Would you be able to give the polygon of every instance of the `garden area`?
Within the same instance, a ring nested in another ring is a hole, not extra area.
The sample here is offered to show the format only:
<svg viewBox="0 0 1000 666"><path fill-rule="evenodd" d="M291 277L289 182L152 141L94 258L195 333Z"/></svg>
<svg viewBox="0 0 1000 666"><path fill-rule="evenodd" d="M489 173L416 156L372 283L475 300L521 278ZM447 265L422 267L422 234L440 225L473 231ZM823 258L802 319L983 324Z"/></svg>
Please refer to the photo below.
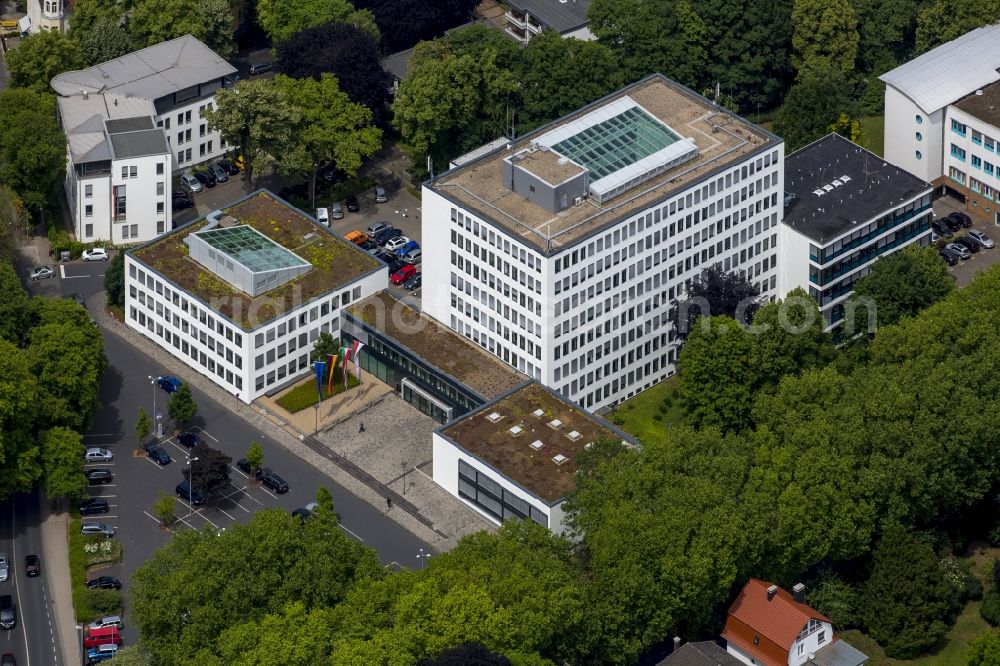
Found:
<svg viewBox="0 0 1000 666"><path fill-rule="evenodd" d="M332 338L331 334L323 332L315 343L311 361L324 359L328 361L331 355L336 355L335 366L331 369L328 365L322 379L322 397L323 401L357 387L360 383L358 379L351 371L347 371L347 380L345 385L344 378L344 359L340 340ZM275 402L285 410L293 414L316 404L320 401L314 374L275 399ZM353 366L353 360L348 359L347 363Z"/></svg>
<svg viewBox="0 0 1000 666"><path fill-rule="evenodd" d="M675 394L680 384L679 376L673 376L659 383L620 405L606 416L610 421L643 442L661 438L664 430L684 422L685 417Z"/></svg>
<svg viewBox="0 0 1000 666"><path fill-rule="evenodd" d="M90 589L86 587L88 572L92 567L119 562L122 556L122 544L114 539L85 536L80 533L81 519L75 516L69 523L69 557L73 600L77 621L88 622L99 616L120 613L123 608L122 594L118 590Z"/></svg>

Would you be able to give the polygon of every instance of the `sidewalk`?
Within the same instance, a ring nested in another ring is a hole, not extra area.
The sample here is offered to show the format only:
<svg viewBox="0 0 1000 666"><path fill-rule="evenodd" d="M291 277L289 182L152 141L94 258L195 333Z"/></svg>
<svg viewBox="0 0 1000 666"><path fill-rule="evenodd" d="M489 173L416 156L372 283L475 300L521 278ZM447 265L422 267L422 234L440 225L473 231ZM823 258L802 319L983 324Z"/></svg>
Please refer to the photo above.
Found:
<svg viewBox="0 0 1000 666"><path fill-rule="evenodd" d="M40 495L40 509L43 561L53 603L53 612L64 664L71 665L82 663L82 656L75 628L77 626L72 596L72 586L68 553L68 532L69 516L66 512L52 513L51 501Z"/></svg>
<svg viewBox="0 0 1000 666"><path fill-rule="evenodd" d="M262 396L255 401L270 414L289 424L301 434L314 434L319 430L324 430L340 422L382 400L393 389L377 379L363 372L364 376L360 385L324 400L318 407L313 406L291 414L276 402L283 396L305 382L315 385L315 379L310 377L270 397ZM352 369L349 374L354 375Z"/></svg>

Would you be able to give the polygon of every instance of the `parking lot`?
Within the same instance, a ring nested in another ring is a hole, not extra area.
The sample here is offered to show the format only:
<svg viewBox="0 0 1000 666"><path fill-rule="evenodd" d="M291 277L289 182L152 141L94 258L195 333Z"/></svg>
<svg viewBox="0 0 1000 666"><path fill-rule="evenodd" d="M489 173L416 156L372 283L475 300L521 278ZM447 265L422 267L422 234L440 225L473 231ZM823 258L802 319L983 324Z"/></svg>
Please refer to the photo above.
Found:
<svg viewBox="0 0 1000 666"><path fill-rule="evenodd" d="M934 211L936 220L942 218L954 211L964 212L972 217L973 223L973 228L984 233L997 243L998 247L991 249L985 249L973 254L969 259L960 261L956 266L947 267L948 272L955 278L957 286L962 287L970 283L979 271L985 270L1000 262L1000 226L978 218L966 209L964 205L951 197L946 196L938 199L934 202ZM943 247L954 239L940 239L935 245ZM955 234L956 237L966 234L970 229L965 229Z"/></svg>

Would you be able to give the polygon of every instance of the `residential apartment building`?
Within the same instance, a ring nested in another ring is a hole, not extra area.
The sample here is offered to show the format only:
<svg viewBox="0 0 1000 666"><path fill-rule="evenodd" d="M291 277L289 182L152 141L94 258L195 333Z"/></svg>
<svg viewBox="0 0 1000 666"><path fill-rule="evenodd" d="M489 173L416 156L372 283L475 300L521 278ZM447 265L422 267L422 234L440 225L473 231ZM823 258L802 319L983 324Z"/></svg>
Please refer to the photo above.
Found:
<svg viewBox="0 0 1000 666"><path fill-rule="evenodd" d="M545 30L555 31L562 36L586 40L595 40L594 35L588 30L589 20L587 14L592 0L561 0L557 2L549 0L510 0L504 17L507 22L505 32L518 41L526 44L532 38Z"/></svg>
<svg viewBox="0 0 1000 666"><path fill-rule="evenodd" d="M116 93L123 96L147 99L155 105L155 124L164 129L174 152L174 170L179 171L220 157L228 150L219 133L211 129L202 115L206 109L213 108L215 90L236 85L237 69L193 36L185 35L83 70L63 73L53 79L52 86L60 96L69 97L78 95Z"/></svg>
<svg viewBox="0 0 1000 666"><path fill-rule="evenodd" d="M247 404L262 395L274 393L312 373L309 355L321 331L339 338L341 309L387 287L387 266L266 191L262 191L125 253L125 324Z"/></svg>
<svg viewBox="0 0 1000 666"><path fill-rule="evenodd" d="M423 185L423 236L441 241L424 245L423 311L569 399L591 410L616 404L673 374L677 348L668 306L685 298L692 283L709 265L743 273L768 298L777 295L777 240L783 188L783 141L661 75L652 75L495 151L443 174Z"/></svg>
<svg viewBox="0 0 1000 666"><path fill-rule="evenodd" d="M976 29L920 56L879 77L886 83L885 104L885 154L886 160L929 182L942 193L950 193L964 201L970 213L989 220L1000 221L995 200L1000 181L997 177L997 143L1000 139L1000 115L997 111L1000 94L996 87L1000 80L1000 24Z"/></svg>
<svg viewBox="0 0 1000 666"><path fill-rule="evenodd" d="M869 273L875 261L910 244L930 245L932 213L932 185L837 134L831 134L787 156L785 162L785 211L779 234L779 253L781 257L780 290L782 295L796 288L803 288L819 303L827 331L840 326L845 318L845 305L853 291L853 284Z"/></svg>
<svg viewBox="0 0 1000 666"><path fill-rule="evenodd" d="M72 3L65 0L27 0L25 7L27 14L18 27L22 32L26 31L33 35L42 32L67 32L69 28L69 18L70 14L68 10L72 8Z"/></svg>

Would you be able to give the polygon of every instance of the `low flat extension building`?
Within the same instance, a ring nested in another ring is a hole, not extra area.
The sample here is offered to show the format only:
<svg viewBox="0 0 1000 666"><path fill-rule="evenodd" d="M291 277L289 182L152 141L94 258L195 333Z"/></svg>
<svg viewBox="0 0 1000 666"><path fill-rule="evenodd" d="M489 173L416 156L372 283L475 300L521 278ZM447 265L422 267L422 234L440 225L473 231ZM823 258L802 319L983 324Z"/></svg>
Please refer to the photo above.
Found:
<svg viewBox="0 0 1000 666"><path fill-rule="evenodd" d="M780 227L779 242L782 267L780 274L782 295L796 288L804 289L818 302L827 330L840 326L845 316L845 305L857 281L869 273L875 261L910 244L930 245L932 213L932 188L930 184L837 134L831 134L787 156L785 163L785 217Z"/></svg>
<svg viewBox="0 0 1000 666"><path fill-rule="evenodd" d="M532 519L556 533L564 532L563 502L567 493L573 489L577 456L592 443L602 440L611 440L635 446L635 440L611 424L586 412L537 382L531 382L517 388L496 400L436 430L433 435L433 478L435 482L490 520L498 524L507 519Z"/></svg>
<svg viewBox="0 0 1000 666"><path fill-rule="evenodd" d="M342 309L387 287L387 266L265 190L260 191L125 254L125 324L248 404L261 395L274 393L310 374L311 347L322 331L339 338Z"/></svg>

